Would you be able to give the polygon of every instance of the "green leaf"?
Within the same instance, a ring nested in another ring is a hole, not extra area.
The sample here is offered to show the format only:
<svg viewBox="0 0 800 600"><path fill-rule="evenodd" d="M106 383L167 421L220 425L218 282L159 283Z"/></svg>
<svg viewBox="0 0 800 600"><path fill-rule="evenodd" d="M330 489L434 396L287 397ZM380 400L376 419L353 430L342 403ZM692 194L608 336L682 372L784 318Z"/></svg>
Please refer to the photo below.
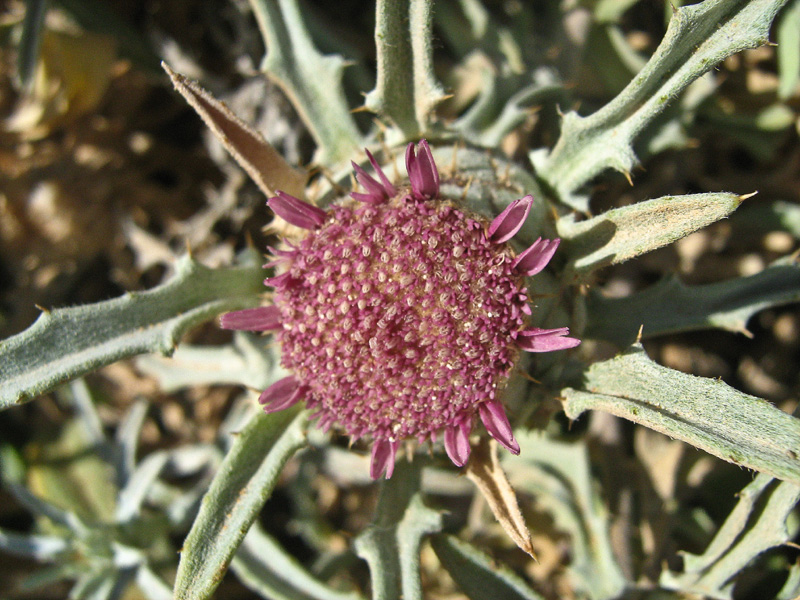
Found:
<svg viewBox="0 0 800 600"><path fill-rule="evenodd" d="M343 592L330 587L317 579L310 573L274 539L269 536L256 522L245 537L231 564L231 568L240 580L252 590L271 600L358 600L363 597L355 592Z"/></svg>
<svg viewBox="0 0 800 600"><path fill-rule="evenodd" d="M635 341L641 326L643 339L665 334L703 329L718 328L736 332L746 332L746 324L753 315L765 308L800 301L800 268L793 258L789 257L776 262L755 275L717 283L694 286L686 286L673 275L641 292L620 298L605 298L597 291L589 295L586 337L609 340L622 348ZM626 315L624 320L618 319L619 315Z"/></svg>
<svg viewBox="0 0 800 600"><path fill-rule="evenodd" d="M576 223L571 215L564 217L557 222L558 233L564 241L565 252L568 256L567 272L573 277L584 279L597 269L610 265L621 263L640 255L670 244L701 228L728 216L741 204L742 198L732 193L707 193L677 196L667 196L638 203L609 211L590 219Z"/></svg>
<svg viewBox="0 0 800 600"><path fill-rule="evenodd" d="M0 549L5 552L41 561L55 561L71 547L68 540L62 537L22 534L0 528Z"/></svg>
<svg viewBox="0 0 800 600"><path fill-rule="evenodd" d="M495 600L542 600L543 597L531 589L525 581L508 568L496 564L491 557L471 545L451 535L437 534L430 539L432 546L442 564L462 591L472 600L484 600L488 598Z"/></svg>
<svg viewBox="0 0 800 600"><path fill-rule="evenodd" d="M781 99L788 99L794 94L800 80L800 0L792 0L781 13L777 21L776 36L777 46L776 50L778 65L779 82L778 95Z"/></svg>
<svg viewBox="0 0 800 600"><path fill-rule="evenodd" d="M366 95L365 106L370 110L388 118L401 132L405 139L419 138L430 132L431 116L435 105L444 98L444 92L435 77L433 68L432 27L432 0L378 0L376 8L376 25L375 36L378 72L376 88Z"/></svg>
<svg viewBox="0 0 800 600"><path fill-rule="evenodd" d="M762 399L742 393L719 380L688 375L659 365L649 359L640 345L636 344L622 354L612 359L594 364L586 371L583 390L567 389L563 391L565 412L569 418L575 419L586 410L601 410L646 426L669 436L686 442L724 460L796 483L800 483L800 421Z"/></svg>
<svg viewBox="0 0 800 600"><path fill-rule="evenodd" d="M199 513L184 543L175 583L175 600L196 600L209 598L221 581L236 550L274 488L286 461L305 444L306 413L300 413L300 405L269 415L258 413L236 437L209 489L202 502Z"/></svg>
<svg viewBox="0 0 800 600"><path fill-rule="evenodd" d="M767 42L771 22L786 0L754 0L747 2L736 0L707 0L701 3L677 8L662 42L646 65L622 92L604 107L586 118L570 111L563 119L561 136L551 152L534 152L530 157L540 176L562 201L579 210L586 210L585 202L574 198L575 192L604 170L610 168L628 174L637 162L631 143L688 85L727 57L743 50L759 46Z"/></svg>
<svg viewBox="0 0 800 600"><path fill-rule="evenodd" d="M375 516L371 525L355 539L355 549L357 554L368 562L372 579L373 600L422 600L419 550L424 537L441 529L442 523L441 514L425 506L420 495L420 456L413 464L402 460L397 464L392 478L382 482Z"/></svg>
<svg viewBox="0 0 800 600"><path fill-rule="evenodd" d="M262 63L262 69L282 87L319 146L315 161L329 166L341 163L355 155L360 150L361 136L350 113L342 85L342 75L346 64L343 58L337 55L322 55L316 48L303 21L303 15L297 0L249 0L267 48L267 54Z"/></svg>
<svg viewBox="0 0 800 600"><path fill-rule="evenodd" d="M664 572L659 583L665 587L704 597L726 600L732 598L734 579L755 557L769 549L786 544L794 535L787 530L787 518L800 500L800 486L787 482L778 483L768 476L761 474L739 494L739 501L706 550L702 555L684 554L684 572L680 574Z"/></svg>
<svg viewBox="0 0 800 600"><path fill-rule="evenodd" d="M552 440L538 432L518 431L516 435L521 449L519 456L505 455L503 462L513 486L532 494L536 498L537 504L551 515L557 528L565 532L571 537L569 573L573 586L594 600L618 598L627 585L625 576L613 552L610 531L610 516L592 478L589 455L586 444Z"/></svg>
<svg viewBox="0 0 800 600"><path fill-rule="evenodd" d="M170 356L184 333L192 327L224 312L258 305L258 295L263 291L261 268L252 266L220 269L210 269L187 257L176 262L176 274L166 283L146 292L130 292L119 298L92 304L43 312L34 324L24 332L0 342L0 410L24 402L49 391L67 381L124 358L147 352L159 352Z"/></svg>

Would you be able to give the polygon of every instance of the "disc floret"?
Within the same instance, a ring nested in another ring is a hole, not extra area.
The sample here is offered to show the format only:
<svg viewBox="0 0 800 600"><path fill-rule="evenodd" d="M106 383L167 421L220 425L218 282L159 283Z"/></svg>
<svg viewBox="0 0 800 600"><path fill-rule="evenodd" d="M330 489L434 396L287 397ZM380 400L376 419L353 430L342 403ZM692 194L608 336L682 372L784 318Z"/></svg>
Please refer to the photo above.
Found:
<svg viewBox="0 0 800 600"><path fill-rule="evenodd" d="M423 139L418 150L410 143L405 156L410 185L400 189L391 183L370 152L366 153L379 179L353 163L357 180L364 190L325 211L282 192L267 202L279 217L309 232L302 240L284 250L276 250L271 264L281 273L264 282L274 288L273 305L222 315L223 328L273 331L282 348L282 366L293 373L265 390L258 399L267 412L282 410L304 399L322 428L340 427L353 439L364 437L372 440L371 477L391 476L399 443L404 439L433 440L443 432L445 452L457 466L464 466L470 454L469 437L477 415L490 434L513 453L520 452L500 398L520 351L541 352L575 347L580 341L566 336L568 328L550 330L527 327L526 318L531 312L524 278L542 271L557 249L560 240L539 240L519 255L507 243L524 224L533 200L530 195L515 201L491 222L439 197L439 174L428 145Z"/></svg>

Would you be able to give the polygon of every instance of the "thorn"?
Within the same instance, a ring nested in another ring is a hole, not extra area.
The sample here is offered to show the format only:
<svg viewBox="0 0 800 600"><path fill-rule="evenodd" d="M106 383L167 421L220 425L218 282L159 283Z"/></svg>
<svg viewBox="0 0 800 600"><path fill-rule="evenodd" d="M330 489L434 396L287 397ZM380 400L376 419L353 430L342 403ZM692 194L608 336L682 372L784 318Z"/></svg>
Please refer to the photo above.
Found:
<svg viewBox="0 0 800 600"><path fill-rule="evenodd" d="M360 106L350 110L351 115L352 114L366 112L371 112L371 110L364 105L363 105L361 106Z"/></svg>
<svg viewBox="0 0 800 600"><path fill-rule="evenodd" d="M470 175L465 185L460 198L460 202L465 202L468 193L475 176L474 175Z"/></svg>
<svg viewBox="0 0 800 600"><path fill-rule="evenodd" d="M50 314L50 309L43 307L42 306L38 304L34 304L35 307L43 313L46 314Z"/></svg>
<svg viewBox="0 0 800 600"><path fill-rule="evenodd" d="M245 243L248 249L254 249L255 245L251 235L250 231L245 231Z"/></svg>
<svg viewBox="0 0 800 600"><path fill-rule="evenodd" d="M453 146L453 156L451 164L449 168L450 170L448 178L452 179L455 178L455 174L457 173L457 157L458 151L461 146L461 141L457 141Z"/></svg>
<svg viewBox="0 0 800 600"><path fill-rule="evenodd" d="M186 252L189 258L193 258L192 251L191 243L189 239L187 238L186 237L185 242Z"/></svg>
<svg viewBox="0 0 800 600"><path fill-rule="evenodd" d="M740 195L738 199L742 202L757 195L760 192L756 191L755 191L748 194Z"/></svg>
<svg viewBox="0 0 800 600"><path fill-rule="evenodd" d="M640 324L640 326L637 334L636 341L637 344L641 343L643 331L643 324Z"/></svg>
<svg viewBox="0 0 800 600"><path fill-rule="evenodd" d="M535 384L539 385L542 383L541 382L525 371L520 371L519 374L525 379Z"/></svg>
<svg viewBox="0 0 800 600"><path fill-rule="evenodd" d="M634 185L630 174L628 171L623 172L623 173L628 182L631 187Z"/></svg>

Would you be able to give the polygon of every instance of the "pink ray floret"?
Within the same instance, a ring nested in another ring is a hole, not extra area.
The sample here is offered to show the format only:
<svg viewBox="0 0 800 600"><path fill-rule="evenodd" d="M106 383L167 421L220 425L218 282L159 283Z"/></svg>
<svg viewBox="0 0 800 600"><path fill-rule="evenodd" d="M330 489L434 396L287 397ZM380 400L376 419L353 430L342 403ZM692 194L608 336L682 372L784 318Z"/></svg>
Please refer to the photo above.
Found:
<svg viewBox="0 0 800 600"><path fill-rule="evenodd" d="M292 376L288 376L277 381L264 391L260 396L258 401L262 406L265 412L270 413L286 409L297 403L302 398L304 391L304 387Z"/></svg>
<svg viewBox="0 0 800 600"><path fill-rule="evenodd" d="M267 203L270 208L279 216L291 224L304 229L312 230L321 226L325 221L327 215L325 211L286 193L278 191L276 196L269 199Z"/></svg>
<svg viewBox="0 0 800 600"><path fill-rule="evenodd" d="M540 237L527 249L518 255L512 264L519 272L525 276L532 276L542 271L552 258L560 243L560 239L547 240Z"/></svg>
<svg viewBox="0 0 800 600"><path fill-rule="evenodd" d="M520 199L514 201L509 204L504 211L493 220L487 232L490 241L497 244L504 243L511 239L520 229L524 223L530 211L533 200L532 195L528 195Z"/></svg>
<svg viewBox="0 0 800 600"><path fill-rule="evenodd" d="M351 163L356 173L356 178L360 185L366 189L366 193L351 192L351 197L359 201L371 204L380 204L396 194L396 190L383 171L372 154L367 150L365 150L368 158L375 171L378 175L381 181L379 182L369 175L364 169L354 162Z"/></svg>
<svg viewBox="0 0 800 600"><path fill-rule="evenodd" d="M251 331L268 331L280 329L282 325L280 311L276 306L265 306L226 313L220 317L220 326L224 329Z"/></svg>
<svg viewBox="0 0 800 600"><path fill-rule="evenodd" d="M516 339L519 346L522 350L530 352L547 352L573 348L579 345L581 341L575 338L565 337L570 331L566 326L562 328L550 329L531 328L518 332Z"/></svg>
<svg viewBox="0 0 800 600"><path fill-rule="evenodd" d="M479 415L489 434L512 453L516 455L520 453L519 443L515 440L511 426L502 403L497 400L489 400L479 405Z"/></svg>
<svg viewBox="0 0 800 600"><path fill-rule="evenodd" d="M374 442L372 448L371 456L370 475L372 479L379 479L385 470L385 478L390 479L393 473L395 462L395 458L399 443L388 439L381 439Z"/></svg>
<svg viewBox="0 0 800 600"><path fill-rule="evenodd" d="M472 426L471 417L468 419L463 419L459 422L446 428L444 432L444 445L447 455L456 466L463 467L469 458L471 451L469 437Z"/></svg>
<svg viewBox="0 0 800 600"><path fill-rule="evenodd" d="M431 199L438 197L439 191L439 173L434 161L428 142L424 139L419 142L419 150L417 154L413 142L408 145L406 151L406 166L414 197L420 200Z"/></svg>

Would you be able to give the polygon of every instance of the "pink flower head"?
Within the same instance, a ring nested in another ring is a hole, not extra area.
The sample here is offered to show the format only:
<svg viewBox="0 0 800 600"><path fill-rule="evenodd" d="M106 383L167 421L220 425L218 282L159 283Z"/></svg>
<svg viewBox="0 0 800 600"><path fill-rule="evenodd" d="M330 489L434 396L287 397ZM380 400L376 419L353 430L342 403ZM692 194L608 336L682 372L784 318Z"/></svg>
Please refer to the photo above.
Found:
<svg viewBox="0 0 800 600"><path fill-rule="evenodd" d="M363 190L326 211L281 192L267 202L280 218L307 230L305 237L287 250L273 251L273 262L280 274L264 281L275 290L271 306L223 314L221 326L231 329L273 331L282 349L282 366L293 374L271 385L258 399L267 412L285 409L303 399L324 430L335 425L355 440L364 437L372 441L371 477L391 476L400 442L411 437L424 442L443 434L445 452L458 467L467 463L471 450L469 437L478 418L493 438L514 454L520 451L500 396L521 351L540 352L572 348L581 342L567 336L567 328L548 330L529 327L525 317L531 313L524 278L542 270L552 257L560 240L539 240L518 255L507 242L519 231L529 213L534 198L527 196L512 203L492 222L439 197L439 175L429 145L423 139L417 148L410 143L405 154L409 181L404 187L392 185L372 155L367 153L377 179L355 164L356 179Z"/></svg>

